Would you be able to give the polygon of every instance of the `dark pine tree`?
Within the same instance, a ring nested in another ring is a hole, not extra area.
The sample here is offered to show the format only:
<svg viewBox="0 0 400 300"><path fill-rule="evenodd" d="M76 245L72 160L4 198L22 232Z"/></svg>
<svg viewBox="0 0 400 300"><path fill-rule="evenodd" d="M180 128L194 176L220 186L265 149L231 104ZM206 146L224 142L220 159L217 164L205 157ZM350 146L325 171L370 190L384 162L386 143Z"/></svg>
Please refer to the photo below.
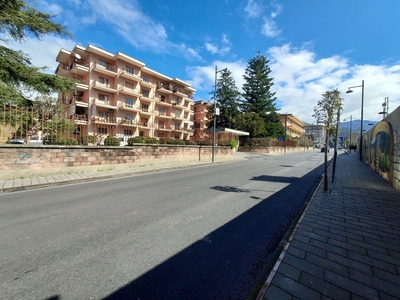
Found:
<svg viewBox="0 0 400 300"><path fill-rule="evenodd" d="M240 107L243 112L248 112L259 115L265 121L265 130L257 137L274 137L276 138L283 135L284 129L279 117L278 110L275 105L276 98L275 93L270 90L273 85L273 78L268 77L271 72L269 65L269 62L266 57L258 53L255 57L249 60L244 76L245 83L243 85L243 92Z"/></svg>

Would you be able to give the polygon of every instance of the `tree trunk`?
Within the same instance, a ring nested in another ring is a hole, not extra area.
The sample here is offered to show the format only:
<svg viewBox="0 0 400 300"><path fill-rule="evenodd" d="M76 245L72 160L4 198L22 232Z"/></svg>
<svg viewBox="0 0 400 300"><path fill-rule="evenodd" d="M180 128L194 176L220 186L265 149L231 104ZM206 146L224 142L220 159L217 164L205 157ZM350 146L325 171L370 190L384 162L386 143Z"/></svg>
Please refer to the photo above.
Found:
<svg viewBox="0 0 400 300"><path fill-rule="evenodd" d="M328 163L327 165L328 157L329 137L329 134L328 127L327 125L326 130L325 143L324 160L324 191L327 191L328 189Z"/></svg>

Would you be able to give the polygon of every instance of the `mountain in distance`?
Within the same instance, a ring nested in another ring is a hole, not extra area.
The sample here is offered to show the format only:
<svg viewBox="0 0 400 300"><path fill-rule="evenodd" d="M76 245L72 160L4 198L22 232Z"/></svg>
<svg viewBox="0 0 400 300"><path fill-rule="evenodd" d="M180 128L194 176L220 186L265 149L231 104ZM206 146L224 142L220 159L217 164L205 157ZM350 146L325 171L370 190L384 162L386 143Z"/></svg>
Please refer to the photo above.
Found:
<svg viewBox="0 0 400 300"><path fill-rule="evenodd" d="M351 124L352 129L357 130L359 130L361 126L361 120L352 120L352 122L348 121L343 122L339 124L339 128L350 128L350 122ZM379 123L379 121L375 121L363 120L363 130L365 130L367 131L377 124Z"/></svg>

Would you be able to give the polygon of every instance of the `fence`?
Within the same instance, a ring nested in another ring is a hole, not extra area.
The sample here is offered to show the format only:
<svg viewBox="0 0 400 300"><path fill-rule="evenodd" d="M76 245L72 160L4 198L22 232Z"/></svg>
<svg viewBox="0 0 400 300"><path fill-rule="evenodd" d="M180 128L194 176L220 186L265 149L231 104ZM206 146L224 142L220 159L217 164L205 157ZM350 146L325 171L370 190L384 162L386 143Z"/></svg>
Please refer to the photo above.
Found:
<svg viewBox="0 0 400 300"><path fill-rule="evenodd" d="M76 139L78 144L82 144L82 135L87 133L87 117L84 115L73 115L69 119L61 117L53 110L49 109L40 111L32 107L19 107L8 105L4 105L0 111L0 143L4 144L8 142L28 143L32 136L39 135L46 136L51 140L56 137L58 138L71 139L71 138Z"/></svg>

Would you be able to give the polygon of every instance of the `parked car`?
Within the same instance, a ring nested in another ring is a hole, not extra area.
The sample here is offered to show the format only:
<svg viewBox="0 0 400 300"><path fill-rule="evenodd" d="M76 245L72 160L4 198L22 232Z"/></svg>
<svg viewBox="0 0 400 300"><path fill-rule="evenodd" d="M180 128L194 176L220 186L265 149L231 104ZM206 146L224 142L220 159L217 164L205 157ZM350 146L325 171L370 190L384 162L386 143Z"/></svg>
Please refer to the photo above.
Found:
<svg viewBox="0 0 400 300"><path fill-rule="evenodd" d="M16 138L14 139L8 140L7 143L10 144L25 144L25 139L21 138Z"/></svg>
<svg viewBox="0 0 400 300"><path fill-rule="evenodd" d="M31 136L28 142L28 144L35 145L39 145L43 144L42 136L40 135L34 135L32 136Z"/></svg>
<svg viewBox="0 0 400 300"><path fill-rule="evenodd" d="M325 147L321 147L321 152L325 152ZM330 149L328 146L327 151L329 154L329 149Z"/></svg>

